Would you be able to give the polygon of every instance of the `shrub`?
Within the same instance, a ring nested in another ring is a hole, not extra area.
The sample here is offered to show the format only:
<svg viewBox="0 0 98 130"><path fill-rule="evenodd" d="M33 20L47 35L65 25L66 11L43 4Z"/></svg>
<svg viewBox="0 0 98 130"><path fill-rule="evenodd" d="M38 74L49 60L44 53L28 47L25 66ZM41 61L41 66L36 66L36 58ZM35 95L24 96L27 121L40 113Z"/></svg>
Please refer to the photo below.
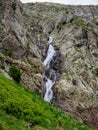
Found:
<svg viewBox="0 0 98 130"><path fill-rule="evenodd" d="M98 22L96 22L96 25L98 25Z"/></svg>
<svg viewBox="0 0 98 130"><path fill-rule="evenodd" d="M97 22L94 18L92 21L92 22L97 25L98 25L98 20Z"/></svg>
<svg viewBox="0 0 98 130"><path fill-rule="evenodd" d="M95 71L95 76L98 77L98 68L96 68Z"/></svg>
<svg viewBox="0 0 98 130"><path fill-rule="evenodd" d="M84 29L88 28L87 27L87 23L85 21L81 20L78 21L77 19L76 24L76 25Z"/></svg>
<svg viewBox="0 0 98 130"><path fill-rule="evenodd" d="M3 53L6 57L7 56L11 57L13 54L12 50L6 49L3 51Z"/></svg>
<svg viewBox="0 0 98 130"><path fill-rule="evenodd" d="M7 130L4 125L2 121L0 121L0 130Z"/></svg>
<svg viewBox="0 0 98 130"><path fill-rule="evenodd" d="M15 0L12 4L12 8L15 12L16 8L16 2Z"/></svg>
<svg viewBox="0 0 98 130"><path fill-rule="evenodd" d="M21 74L20 69L15 66L11 66L9 71L9 75L17 82L20 82L21 76Z"/></svg>
<svg viewBox="0 0 98 130"><path fill-rule="evenodd" d="M64 27L63 26L67 24L66 20L62 20L59 24L58 22L57 29L60 30Z"/></svg>

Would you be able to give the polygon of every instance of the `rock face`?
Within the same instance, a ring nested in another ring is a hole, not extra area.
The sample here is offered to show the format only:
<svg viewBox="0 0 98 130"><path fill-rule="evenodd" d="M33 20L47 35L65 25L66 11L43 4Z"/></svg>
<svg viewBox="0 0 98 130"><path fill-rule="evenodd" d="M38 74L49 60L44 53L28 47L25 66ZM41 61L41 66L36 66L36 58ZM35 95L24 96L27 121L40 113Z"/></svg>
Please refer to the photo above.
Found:
<svg viewBox="0 0 98 130"><path fill-rule="evenodd" d="M1 8L0 15L0 65L4 70L2 71L9 71L9 67L12 65L18 66L22 73L21 78L21 83L31 90L41 94L44 88L42 77L44 70L43 61L45 58L47 50L47 41L48 35L52 36L54 40L53 43L57 52L56 57L54 56L51 66L56 70L57 76L57 81L55 86L53 89L54 93L53 104L59 107L64 110L69 112L75 116L78 120L96 128L98 128L98 6L68 6L56 4L42 3L28 4L22 5L19 1L13 0L9 1L5 0L5 1L1 0L0 3Z"/></svg>
<svg viewBox="0 0 98 130"><path fill-rule="evenodd" d="M57 73L59 74L59 77L56 84L54 88L54 94L55 92L53 103L62 109L70 112L78 119L86 124L90 125L94 127L98 128L98 112L96 111L98 108L98 37L98 14L97 16L98 10L98 6L69 6L54 4L45 3L43 4L37 4L39 3L31 5L31 4L24 5L27 11L32 12L33 17L37 17L45 32L51 33L52 36L54 40L54 45L58 48L60 52L58 56L59 58L61 54L61 56L60 60L54 58L54 63L50 66L56 69L57 69ZM95 117L93 120L93 116Z"/></svg>
<svg viewBox="0 0 98 130"><path fill-rule="evenodd" d="M16 0L12 0L10 1L4 0L6 1L1 0L0 3L0 48L0 68L5 70L3 70L3 71L9 72L9 68L13 65L17 66L21 71L21 80L20 82L28 88L32 89L31 90L41 94L41 92L43 84L43 80L42 76L44 69L44 67L42 61L45 54L47 43L47 37L43 30L42 26L38 23L37 19L32 19L32 17L27 11L26 13L22 3Z"/></svg>

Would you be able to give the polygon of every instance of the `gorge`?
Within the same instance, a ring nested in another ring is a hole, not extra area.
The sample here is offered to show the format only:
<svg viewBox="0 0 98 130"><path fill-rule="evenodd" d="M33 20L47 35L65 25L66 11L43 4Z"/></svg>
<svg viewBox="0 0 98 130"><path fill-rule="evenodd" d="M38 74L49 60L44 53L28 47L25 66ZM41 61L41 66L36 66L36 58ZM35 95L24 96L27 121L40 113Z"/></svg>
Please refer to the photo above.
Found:
<svg viewBox="0 0 98 130"><path fill-rule="evenodd" d="M0 73L11 80L14 78L10 75L11 68L16 70L20 76L19 82L31 91L44 98L45 101L50 102L55 106L63 110L68 112L81 122L92 127L96 129L98 128L98 5L94 6L92 5L88 6L84 6L80 5L78 6L64 5L48 3L33 3L23 4L18 0L1 0L0 3L0 66Z"/></svg>
<svg viewBox="0 0 98 130"><path fill-rule="evenodd" d="M55 51L53 46L51 45L53 41L52 37L49 37L49 42L48 40L49 46L46 59L45 59L43 64L46 66L45 72L46 74L44 74L44 79L46 83L45 84L46 90L44 98L45 101L50 102L51 101L53 97L53 93L52 88L55 83L56 79L56 74L54 70L50 68L50 64L52 59L55 54ZM47 71L49 74L47 75Z"/></svg>

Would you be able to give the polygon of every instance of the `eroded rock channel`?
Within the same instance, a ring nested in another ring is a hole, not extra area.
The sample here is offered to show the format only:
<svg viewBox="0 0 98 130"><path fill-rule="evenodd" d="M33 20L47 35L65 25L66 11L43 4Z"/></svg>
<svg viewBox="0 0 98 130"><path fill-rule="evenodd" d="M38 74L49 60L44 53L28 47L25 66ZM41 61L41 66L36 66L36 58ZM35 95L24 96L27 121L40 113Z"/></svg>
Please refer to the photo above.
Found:
<svg viewBox="0 0 98 130"><path fill-rule="evenodd" d="M49 39L48 42L49 46L48 44L48 50L46 56L46 57L43 63L45 66L45 70L43 78L45 85L45 89L44 100L48 102L52 102L53 96L54 95L53 92L53 88L56 82L59 78L61 74L61 70L62 66L61 67L62 62L61 58L61 54L59 50L60 49L58 49L52 45L53 43L53 38L51 37L47 38Z"/></svg>

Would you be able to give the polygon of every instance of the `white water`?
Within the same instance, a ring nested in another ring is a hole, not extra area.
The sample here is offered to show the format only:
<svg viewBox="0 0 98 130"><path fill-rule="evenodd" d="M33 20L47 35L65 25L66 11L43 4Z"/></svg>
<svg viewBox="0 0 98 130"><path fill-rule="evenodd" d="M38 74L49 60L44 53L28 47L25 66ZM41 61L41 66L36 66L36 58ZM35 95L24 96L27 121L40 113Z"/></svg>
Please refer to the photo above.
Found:
<svg viewBox="0 0 98 130"><path fill-rule="evenodd" d="M51 37L49 37L49 39L48 43L51 44L53 42L53 38Z"/></svg>
<svg viewBox="0 0 98 130"><path fill-rule="evenodd" d="M55 53L54 47L49 43L49 47L46 59L44 60L44 64L48 69L50 67L50 63Z"/></svg>
<svg viewBox="0 0 98 130"><path fill-rule="evenodd" d="M49 79L47 79L46 86L46 90L44 98L45 101L50 102L53 96L53 92L52 89L51 89L54 84L54 82L53 82Z"/></svg>
<svg viewBox="0 0 98 130"><path fill-rule="evenodd" d="M44 75L45 79L46 79L46 83L45 84L46 90L44 98L45 101L50 102L53 96L53 93L52 88L55 83L56 79L56 75L54 71L53 70L51 75L51 72L50 75L49 73L50 77L48 77ZM53 38L51 37L49 37L49 42L48 40L49 46L46 59L45 59L43 64L46 66L46 70L48 70L48 68L50 72L50 64L50 63L55 53L54 47L50 44L53 42ZM51 80L51 78L52 74L54 76Z"/></svg>

